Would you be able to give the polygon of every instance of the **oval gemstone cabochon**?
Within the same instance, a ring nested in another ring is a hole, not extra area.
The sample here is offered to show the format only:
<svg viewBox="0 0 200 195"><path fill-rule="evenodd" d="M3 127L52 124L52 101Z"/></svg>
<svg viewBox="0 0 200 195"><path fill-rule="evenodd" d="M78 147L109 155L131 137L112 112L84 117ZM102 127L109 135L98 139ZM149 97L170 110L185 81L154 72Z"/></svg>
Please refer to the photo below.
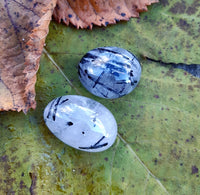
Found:
<svg viewBox="0 0 200 195"><path fill-rule="evenodd" d="M141 66L139 62L135 56L128 51L122 48L114 47L100 47L90 51L84 55L79 64L78 71L80 80L84 87L93 94L99 97L111 99L118 98L123 96L131 92L137 85L140 79L141 71Z"/></svg>
<svg viewBox="0 0 200 195"><path fill-rule="evenodd" d="M46 124L50 130L55 136L66 144L72 147L83 151L92 152L99 152L108 149L114 142L116 138L117 134L117 124L115 119L111 112L104 106L98 102L86 97L75 95L67 95L56 98L49 103L46 107L44 111L44 119Z"/></svg>

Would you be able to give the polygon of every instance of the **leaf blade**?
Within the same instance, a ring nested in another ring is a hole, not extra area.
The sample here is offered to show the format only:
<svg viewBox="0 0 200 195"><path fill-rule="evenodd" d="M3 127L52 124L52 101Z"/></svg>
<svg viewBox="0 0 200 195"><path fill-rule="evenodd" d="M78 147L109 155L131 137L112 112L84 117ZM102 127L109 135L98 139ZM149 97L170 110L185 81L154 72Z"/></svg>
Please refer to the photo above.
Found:
<svg viewBox="0 0 200 195"><path fill-rule="evenodd" d="M141 0L137 1L133 0L129 1L106 1L102 0L98 1L80 0L76 1L68 0L58 0L57 5L54 11L53 15L56 21L60 23L62 21L67 25L72 24L78 28L88 28L92 29L93 25L103 26L107 26L109 24L114 24L118 21L123 20L127 21L132 17L139 17L139 12L147 11L147 5L158 2L158 0Z"/></svg>
<svg viewBox="0 0 200 195"><path fill-rule="evenodd" d="M36 108L35 95L35 91L36 73L39 67L39 63L40 57L46 36L48 32L48 26L51 19L51 15L53 11L56 1L46 1L43 5L41 2L31 1L27 4L28 3L22 1L20 2L14 0L10 1L5 0L0 2L0 7L1 11L0 16L0 33L1 37L0 42L1 47L0 48L0 78L4 83L11 94L13 104L8 103L7 105L5 104L7 96L3 93L4 88L0 88L0 92L3 96L4 104L1 99L0 106L0 110L14 110L19 111L23 110L26 114L29 108Z"/></svg>

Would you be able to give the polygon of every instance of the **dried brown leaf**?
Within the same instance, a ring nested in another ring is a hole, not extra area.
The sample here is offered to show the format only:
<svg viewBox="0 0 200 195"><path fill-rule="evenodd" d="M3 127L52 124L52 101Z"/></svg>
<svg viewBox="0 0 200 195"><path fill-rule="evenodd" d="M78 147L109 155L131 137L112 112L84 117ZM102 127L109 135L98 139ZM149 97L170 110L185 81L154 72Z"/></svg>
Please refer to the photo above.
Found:
<svg viewBox="0 0 200 195"><path fill-rule="evenodd" d="M113 24L120 20L128 20L132 17L139 17L139 13L147 10L147 6L151 4L160 1L158 0L102 0L75 0L77 1L71 0L58 0L56 8L55 7L53 15L57 22L63 21L67 26L70 23L74 25L78 28L92 28L93 24L100 26L105 26L109 24Z"/></svg>
<svg viewBox="0 0 200 195"><path fill-rule="evenodd" d="M49 24L56 2L56 0L0 0L0 110L14 110L27 112L29 108L36 108L35 95L35 91L36 73L39 67L39 61L47 33Z"/></svg>

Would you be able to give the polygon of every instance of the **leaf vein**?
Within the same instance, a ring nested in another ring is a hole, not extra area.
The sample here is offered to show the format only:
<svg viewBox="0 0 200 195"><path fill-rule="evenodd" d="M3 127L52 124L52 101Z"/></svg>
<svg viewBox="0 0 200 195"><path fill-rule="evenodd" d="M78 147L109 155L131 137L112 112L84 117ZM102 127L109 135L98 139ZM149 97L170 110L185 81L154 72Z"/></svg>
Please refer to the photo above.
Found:
<svg viewBox="0 0 200 195"><path fill-rule="evenodd" d="M164 186L160 181L147 167L137 155L128 143L123 139L119 133L118 132L118 136L120 139L127 147L136 158L143 167L144 169L145 167L145 169L151 177L153 177L163 190L168 194L169 194L165 187Z"/></svg>
<svg viewBox="0 0 200 195"><path fill-rule="evenodd" d="M46 49L44 48L43 47L43 51L49 59L53 64L60 72L65 79L69 84L76 92L76 93L80 95L80 92L78 90L72 83L62 70L59 66L50 55Z"/></svg>

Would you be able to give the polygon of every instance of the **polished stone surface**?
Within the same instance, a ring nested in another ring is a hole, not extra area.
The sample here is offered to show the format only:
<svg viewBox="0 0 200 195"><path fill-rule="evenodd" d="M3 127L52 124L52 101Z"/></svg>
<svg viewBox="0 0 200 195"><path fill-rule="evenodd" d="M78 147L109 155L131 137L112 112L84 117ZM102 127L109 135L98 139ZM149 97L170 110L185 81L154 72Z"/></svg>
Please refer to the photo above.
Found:
<svg viewBox="0 0 200 195"><path fill-rule="evenodd" d="M78 72L79 74L79 78L84 87L93 94L99 97L111 99L118 98L130 93L137 85L140 79L141 71L141 67L139 62L135 56L131 53L124 49L116 47L101 47L90 51L84 55L79 64Z"/></svg>
<svg viewBox="0 0 200 195"><path fill-rule="evenodd" d="M117 134L117 124L114 117L110 111L106 107L99 103L91 99L82 96L72 95L68 95L59 97L51 101L46 107L44 111L44 119L46 124L50 130L55 136L66 144L77 149L89 152L99 152L108 149L114 142L116 138Z"/></svg>

